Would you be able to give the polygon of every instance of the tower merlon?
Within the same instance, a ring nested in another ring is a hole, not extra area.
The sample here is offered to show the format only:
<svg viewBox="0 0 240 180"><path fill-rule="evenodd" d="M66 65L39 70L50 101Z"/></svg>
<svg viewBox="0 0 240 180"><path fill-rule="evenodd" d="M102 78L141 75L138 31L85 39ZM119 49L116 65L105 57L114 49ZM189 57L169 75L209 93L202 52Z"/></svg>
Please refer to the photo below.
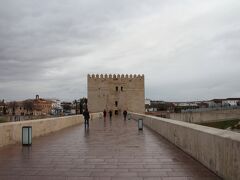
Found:
<svg viewBox="0 0 240 180"><path fill-rule="evenodd" d="M106 79L104 80L109 79L116 79L114 80L119 79L144 79L144 74L140 75L141 74L136 75L138 74L112 74L114 75L110 74L104 74L106 75L100 74L101 75L97 74L88 74L88 78L91 79L101 79L99 80Z"/></svg>

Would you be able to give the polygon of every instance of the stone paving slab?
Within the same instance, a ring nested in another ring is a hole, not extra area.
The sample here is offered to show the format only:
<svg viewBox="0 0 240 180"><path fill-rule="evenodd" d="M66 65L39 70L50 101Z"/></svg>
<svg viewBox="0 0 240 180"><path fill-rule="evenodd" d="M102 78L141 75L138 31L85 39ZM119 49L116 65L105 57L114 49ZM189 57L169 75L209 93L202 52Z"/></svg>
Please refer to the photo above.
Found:
<svg viewBox="0 0 240 180"><path fill-rule="evenodd" d="M23 147L20 145L11 145L6 147L0 148L0 180L41 180L108 180L220 180L220 178L179 149L154 132L146 128L142 131L138 131L136 122L132 120L125 120L120 116L112 119L112 122L108 119L97 119L90 121L90 128L86 130L82 125L72 127L41 137L34 139L32 147Z"/></svg>

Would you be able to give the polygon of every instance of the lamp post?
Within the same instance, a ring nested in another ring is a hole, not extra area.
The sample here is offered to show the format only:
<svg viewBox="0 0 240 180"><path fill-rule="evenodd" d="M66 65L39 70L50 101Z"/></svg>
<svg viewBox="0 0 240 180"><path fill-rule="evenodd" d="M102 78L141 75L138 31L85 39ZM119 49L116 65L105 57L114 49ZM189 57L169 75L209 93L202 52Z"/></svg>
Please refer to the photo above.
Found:
<svg viewBox="0 0 240 180"><path fill-rule="evenodd" d="M23 126L22 129L22 145L24 145L28 146L32 145L32 126Z"/></svg>
<svg viewBox="0 0 240 180"><path fill-rule="evenodd" d="M132 119L131 118L131 114L128 114L128 120Z"/></svg>
<svg viewBox="0 0 240 180"><path fill-rule="evenodd" d="M143 119L139 118L138 121L138 130L143 130Z"/></svg>

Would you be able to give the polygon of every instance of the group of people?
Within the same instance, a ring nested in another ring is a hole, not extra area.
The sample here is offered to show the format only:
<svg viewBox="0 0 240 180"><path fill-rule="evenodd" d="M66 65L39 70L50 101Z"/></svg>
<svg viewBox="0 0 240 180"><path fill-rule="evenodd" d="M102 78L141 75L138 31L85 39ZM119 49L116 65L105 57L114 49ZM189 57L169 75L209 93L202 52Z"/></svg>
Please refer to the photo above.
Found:
<svg viewBox="0 0 240 180"><path fill-rule="evenodd" d="M104 119L106 119L107 113L108 112L104 109L103 113ZM109 110L108 114L109 112L109 117L111 121L112 118L112 110Z"/></svg>
<svg viewBox="0 0 240 180"><path fill-rule="evenodd" d="M125 121L127 116L127 112L125 109L123 112L124 119ZM106 119L107 113L108 112L104 109L103 113L104 119ZM109 112L109 117L111 121L112 118L112 110L109 110L108 114Z"/></svg>
<svg viewBox="0 0 240 180"><path fill-rule="evenodd" d="M90 115L88 109L86 108L87 109L83 112L84 120L85 128L89 128L89 123ZM126 110L123 111L124 120L126 120L127 114L128 114ZM107 115L107 111L104 109L103 113L104 119L105 120ZM111 121L112 118L112 110L109 110L109 117Z"/></svg>

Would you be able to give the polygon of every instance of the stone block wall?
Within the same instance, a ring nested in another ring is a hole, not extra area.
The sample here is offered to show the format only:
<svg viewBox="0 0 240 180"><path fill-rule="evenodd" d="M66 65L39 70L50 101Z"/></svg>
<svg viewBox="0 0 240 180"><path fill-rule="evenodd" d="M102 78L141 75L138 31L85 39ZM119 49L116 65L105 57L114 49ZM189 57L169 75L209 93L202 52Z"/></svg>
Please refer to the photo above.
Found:
<svg viewBox="0 0 240 180"><path fill-rule="evenodd" d="M143 118L144 125L148 127L161 135L187 153L200 162L219 176L227 180L240 180L240 134L234 132L212 128L194 124L168 119L151 116L144 115L140 114L132 113L134 119Z"/></svg>
<svg viewBox="0 0 240 180"><path fill-rule="evenodd" d="M233 109L231 110L218 110L202 112L193 112L175 113L170 113L170 119L172 119L186 122L195 123L214 122L214 121L225 120L240 119L240 109Z"/></svg>
<svg viewBox="0 0 240 180"><path fill-rule="evenodd" d="M18 143L21 143L22 139L22 127L25 126L32 126L32 137L34 138L36 137L45 135L68 127L78 124L83 123L83 116L81 115L77 115L73 116L69 116L53 118L44 119L36 120L30 120L26 121L14 122L4 123L0 124L0 147L2 147L6 145ZM95 113L91 114L91 117L94 118L99 116L99 113Z"/></svg>

